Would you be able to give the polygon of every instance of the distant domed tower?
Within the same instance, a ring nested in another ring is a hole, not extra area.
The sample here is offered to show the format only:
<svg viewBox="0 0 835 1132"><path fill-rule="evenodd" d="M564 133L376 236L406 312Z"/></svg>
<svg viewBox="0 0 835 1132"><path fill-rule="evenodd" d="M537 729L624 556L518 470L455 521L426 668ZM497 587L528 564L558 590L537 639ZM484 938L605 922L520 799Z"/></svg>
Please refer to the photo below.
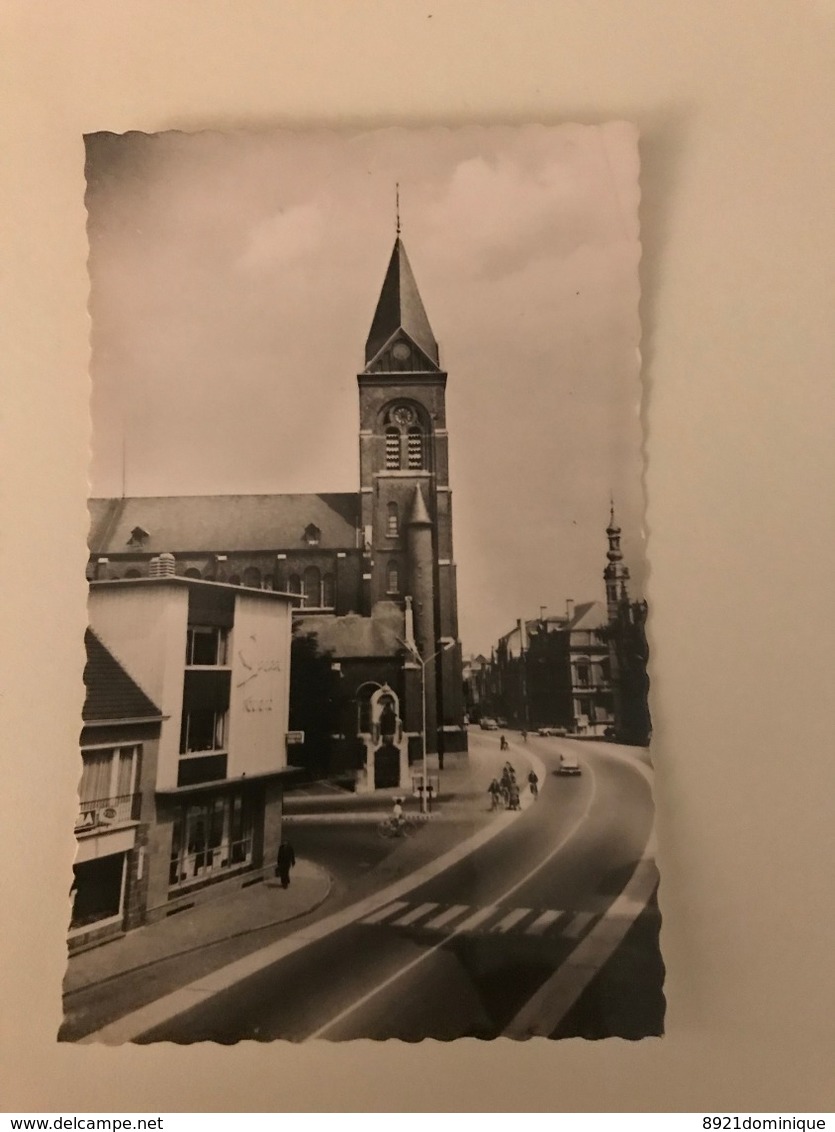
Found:
<svg viewBox="0 0 835 1132"><path fill-rule="evenodd" d="M428 749L444 751L464 748L462 661L458 636L456 580L453 553L445 398L447 374L440 367L439 347L431 328L400 234L400 222L365 348L365 367L358 377L360 412L360 506L365 548L363 575L365 613L370 613L379 602L394 602L405 609L407 597L411 597L417 648L425 665Z"/></svg>
<svg viewBox="0 0 835 1132"><path fill-rule="evenodd" d="M604 579L606 591L607 612L609 623L617 618L619 603L623 600L628 600L628 584L630 576L628 568L623 561L623 554L620 547L621 529L615 519L613 500L610 506L610 520L606 531L609 547L607 554L608 563L604 570Z"/></svg>

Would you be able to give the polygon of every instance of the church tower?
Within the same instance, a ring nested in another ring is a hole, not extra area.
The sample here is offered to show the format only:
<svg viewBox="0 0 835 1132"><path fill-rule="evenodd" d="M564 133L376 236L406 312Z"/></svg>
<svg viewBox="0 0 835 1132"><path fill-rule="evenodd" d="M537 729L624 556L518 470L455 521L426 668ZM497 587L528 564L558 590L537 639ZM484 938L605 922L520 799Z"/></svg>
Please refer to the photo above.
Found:
<svg viewBox="0 0 835 1132"><path fill-rule="evenodd" d="M445 397L447 375L441 368L438 344L431 329L400 234L400 224L365 347L365 367L358 377L360 418L360 504L365 552L363 572L364 608L369 613L381 602L393 602L405 610L407 597L411 599L416 646L425 666L428 750L464 750L462 664L458 638L456 582L452 543L452 512L449 479Z"/></svg>
<svg viewBox="0 0 835 1132"><path fill-rule="evenodd" d="M608 540L607 563L604 572L608 621L613 623L617 618L620 601L629 599L627 585L630 576L628 568L623 561L623 554L620 547L621 529L615 520L613 500L610 506L610 520L606 532Z"/></svg>

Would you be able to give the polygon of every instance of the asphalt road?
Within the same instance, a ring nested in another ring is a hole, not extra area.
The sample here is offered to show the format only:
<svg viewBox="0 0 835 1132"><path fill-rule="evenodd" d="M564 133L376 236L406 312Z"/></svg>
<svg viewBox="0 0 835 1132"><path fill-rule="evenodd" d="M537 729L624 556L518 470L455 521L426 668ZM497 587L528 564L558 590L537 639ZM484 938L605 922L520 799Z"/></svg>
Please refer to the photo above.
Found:
<svg viewBox="0 0 835 1132"><path fill-rule="evenodd" d="M548 987L577 947L596 932L644 854L651 833L653 812L648 780L606 744L582 744L554 738L530 738L529 747L549 768L538 799L491 841L396 902L292 953L137 1040L183 1042L326 1038L334 1041L357 1038L450 1039L466 1036L490 1038L500 1035L535 993ZM577 1031L600 1037L616 1033L606 1019L636 1037L628 1008L604 1012L603 1022L584 1017L582 996L571 1012ZM557 777L558 756L568 743L579 756L582 774L575 778ZM644 969L651 983L661 978L660 963L653 963L658 936L650 930L643 947L651 953ZM617 965L617 957L598 945L590 951L607 970ZM549 1018L544 1032L565 1033L564 1019ZM648 1021L648 1032L659 1032L655 1021Z"/></svg>

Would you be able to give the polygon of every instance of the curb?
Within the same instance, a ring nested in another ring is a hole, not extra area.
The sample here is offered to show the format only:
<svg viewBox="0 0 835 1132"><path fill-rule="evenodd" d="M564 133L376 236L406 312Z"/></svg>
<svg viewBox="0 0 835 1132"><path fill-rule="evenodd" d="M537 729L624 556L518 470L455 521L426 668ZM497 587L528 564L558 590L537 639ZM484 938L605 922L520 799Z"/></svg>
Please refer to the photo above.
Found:
<svg viewBox="0 0 835 1132"><path fill-rule="evenodd" d="M313 862L305 862L322 874L326 881L326 890L318 900L304 909L287 916L257 925L230 932L208 942L192 945L118 971L75 987L71 990L62 994L62 1000L66 1000L95 986L100 986L123 977L149 968L158 964L199 951L204 951L215 945L284 923L290 923L315 911L329 898L333 888L333 877L328 871Z"/></svg>

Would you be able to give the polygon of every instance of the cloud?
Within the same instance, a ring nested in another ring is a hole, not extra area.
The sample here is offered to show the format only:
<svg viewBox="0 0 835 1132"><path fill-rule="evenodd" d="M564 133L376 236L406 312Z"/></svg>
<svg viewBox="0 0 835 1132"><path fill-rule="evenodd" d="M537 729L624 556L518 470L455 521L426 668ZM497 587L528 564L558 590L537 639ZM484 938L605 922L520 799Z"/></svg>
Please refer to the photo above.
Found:
<svg viewBox="0 0 835 1132"><path fill-rule="evenodd" d="M250 229L246 237L246 244L236 263L237 268L244 271L255 272L296 261L314 252L321 242L324 225L322 213L317 205L310 203L287 208L263 219Z"/></svg>
<svg viewBox="0 0 835 1132"><path fill-rule="evenodd" d="M614 198L597 166L600 152L592 148L569 161L559 160L520 161L512 157L475 157L457 164L443 195L430 211L430 223L440 252L450 247L450 233L454 233L454 253L457 260L470 264L471 274L496 280L540 258L565 258L586 242L611 239L614 217L612 211Z"/></svg>

